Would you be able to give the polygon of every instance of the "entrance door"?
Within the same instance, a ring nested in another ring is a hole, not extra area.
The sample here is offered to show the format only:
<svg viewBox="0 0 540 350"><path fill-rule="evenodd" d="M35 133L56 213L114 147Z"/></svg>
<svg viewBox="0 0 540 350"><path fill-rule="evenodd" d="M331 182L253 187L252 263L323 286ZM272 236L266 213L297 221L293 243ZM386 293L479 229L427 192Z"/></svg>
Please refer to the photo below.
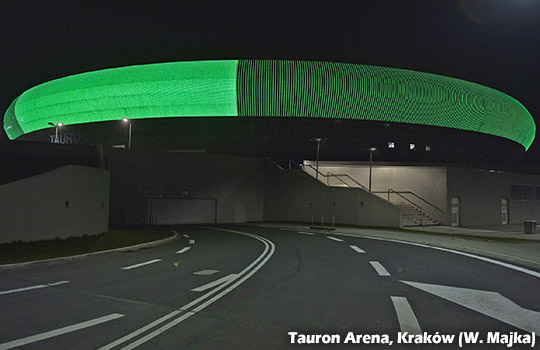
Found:
<svg viewBox="0 0 540 350"><path fill-rule="evenodd" d="M507 225L508 223L508 199L501 199L501 221L502 225Z"/></svg>
<svg viewBox="0 0 540 350"><path fill-rule="evenodd" d="M452 226L456 227L460 225L460 215L459 210L460 208L459 197L452 197L451 200L451 226Z"/></svg>

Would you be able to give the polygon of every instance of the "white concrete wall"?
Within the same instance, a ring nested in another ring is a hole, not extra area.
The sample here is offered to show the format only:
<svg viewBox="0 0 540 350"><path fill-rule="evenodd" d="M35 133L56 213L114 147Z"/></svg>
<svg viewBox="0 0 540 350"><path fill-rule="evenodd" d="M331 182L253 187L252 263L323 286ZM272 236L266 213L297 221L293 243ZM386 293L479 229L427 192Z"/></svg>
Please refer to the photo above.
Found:
<svg viewBox="0 0 540 350"><path fill-rule="evenodd" d="M67 165L49 172L0 186L0 243L6 243L16 241L35 241L76 236L100 234L107 231L108 227L109 199L109 171L102 169L71 165Z"/></svg>
<svg viewBox="0 0 540 350"><path fill-rule="evenodd" d="M447 216L445 215L447 208L447 189L446 168L435 166L419 166L379 165L375 163L372 168L372 192L393 190L398 191L411 191L417 194L433 205L442 210L441 212L410 194L402 194L407 198L422 208L430 215L443 224L447 224ZM361 163L319 162L319 172L327 176L329 172L335 175L343 174L347 174L365 187L369 188L369 164ZM330 185L343 185L343 183L334 177L329 177ZM393 202L405 202L395 194L391 194L390 200ZM313 176L315 176L315 172L312 168L305 166L304 169ZM352 186L357 186L354 182L344 177L339 177ZM304 164L310 164L315 168L315 161L304 161ZM387 194L377 194L382 197L388 198ZM326 183L326 178L318 179Z"/></svg>
<svg viewBox="0 0 540 350"><path fill-rule="evenodd" d="M525 220L536 220L540 223L540 201L534 199L534 186L533 188L533 200L511 200L511 184L540 185L540 176L496 171L461 168L448 168L448 204L452 197L460 197L460 220L461 226L489 225L501 225L501 198L509 199L509 223L514 224L520 224Z"/></svg>
<svg viewBox="0 0 540 350"><path fill-rule="evenodd" d="M324 217L325 225L329 225L333 215L336 223L368 226L391 227L400 227L402 220L401 213L398 208L384 200L361 189L329 187L324 185L307 174L300 170L280 170L276 168L268 168L265 175L264 208L264 221L310 222L314 218L316 224L320 226L321 216Z"/></svg>

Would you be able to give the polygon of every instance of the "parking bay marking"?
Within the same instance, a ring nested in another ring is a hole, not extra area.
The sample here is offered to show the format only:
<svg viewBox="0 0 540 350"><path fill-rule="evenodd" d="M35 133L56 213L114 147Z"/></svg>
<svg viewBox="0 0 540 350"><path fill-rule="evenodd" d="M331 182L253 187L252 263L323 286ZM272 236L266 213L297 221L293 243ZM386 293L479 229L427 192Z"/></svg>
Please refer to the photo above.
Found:
<svg viewBox="0 0 540 350"><path fill-rule="evenodd" d="M44 288L52 286L56 286L64 284L69 283L69 281L61 281L57 282L48 284L38 285L26 287L10 290L4 291L0 291L0 295L4 295L14 293L26 291L36 289Z"/></svg>
<svg viewBox="0 0 540 350"><path fill-rule="evenodd" d="M190 290L196 292L201 292L219 285L229 281L230 280L235 278L239 275L235 274L229 274L229 275L209 283L199 287Z"/></svg>
<svg viewBox="0 0 540 350"><path fill-rule="evenodd" d="M176 254L181 254L186 252L190 249L192 248L190 247L184 247L184 248L176 252Z"/></svg>
<svg viewBox="0 0 540 350"><path fill-rule="evenodd" d="M410 305L405 297L395 296L391 296L392 303L396 312L401 332L407 332L410 334L423 334L419 324L417 319Z"/></svg>
<svg viewBox="0 0 540 350"><path fill-rule="evenodd" d="M356 251L358 253L365 253L365 251L358 247L354 245L350 245L349 247Z"/></svg>
<svg viewBox="0 0 540 350"><path fill-rule="evenodd" d="M10 349L32 343L47 339L68 333L93 326L116 319L125 316L122 314L116 313L101 317L87 321L64 327L54 330L23 338L5 343L0 344L0 350L5 350Z"/></svg>
<svg viewBox="0 0 540 350"><path fill-rule="evenodd" d="M155 263L161 261L161 259L154 259L149 261L137 264L125 267L122 267L123 270L127 270L136 268L147 265Z"/></svg>
<svg viewBox="0 0 540 350"><path fill-rule="evenodd" d="M369 262L378 274L380 276L391 276L389 272L377 261L371 261Z"/></svg>

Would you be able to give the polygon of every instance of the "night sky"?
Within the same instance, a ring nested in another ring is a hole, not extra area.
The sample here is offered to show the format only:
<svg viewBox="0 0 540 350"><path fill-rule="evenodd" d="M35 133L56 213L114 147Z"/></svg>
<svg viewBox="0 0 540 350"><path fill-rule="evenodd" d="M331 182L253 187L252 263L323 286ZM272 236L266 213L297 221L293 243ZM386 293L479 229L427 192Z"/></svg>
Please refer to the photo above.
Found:
<svg viewBox="0 0 540 350"><path fill-rule="evenodd" d="M127 65L187 60L226 59L277 59L318 60L366 64L409 69L439 74L471 81L497 89L518 99L540 123L540 0L439 0L309 1L183 1L113 2L65 0L40 1L2 0L0 4L0 90L0 108L2 115L13 99L30 87L49 80L87 71ZM528 155L528 162L540 163L540 140L536 140Z"/></svg>

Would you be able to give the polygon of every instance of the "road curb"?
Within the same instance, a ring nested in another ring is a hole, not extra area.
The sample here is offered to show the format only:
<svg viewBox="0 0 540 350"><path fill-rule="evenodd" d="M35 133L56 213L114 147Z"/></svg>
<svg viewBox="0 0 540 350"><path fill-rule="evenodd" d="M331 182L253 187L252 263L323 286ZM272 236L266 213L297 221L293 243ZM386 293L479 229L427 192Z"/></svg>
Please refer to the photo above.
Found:
<svg viewBox="0 0 540 350"><path fill-rule="evenodd" d="M40 267L61 264L92 257L97 257L110 255L122 252L133 251L150 248L168 243L176 240L180 238L180 234L176 233L172 236L161 240L138 244L138 245L131 246L102 251L84 254L56 258L27 262L10 264L0 265L0 271L20 269L35 267Z"/></svg>

